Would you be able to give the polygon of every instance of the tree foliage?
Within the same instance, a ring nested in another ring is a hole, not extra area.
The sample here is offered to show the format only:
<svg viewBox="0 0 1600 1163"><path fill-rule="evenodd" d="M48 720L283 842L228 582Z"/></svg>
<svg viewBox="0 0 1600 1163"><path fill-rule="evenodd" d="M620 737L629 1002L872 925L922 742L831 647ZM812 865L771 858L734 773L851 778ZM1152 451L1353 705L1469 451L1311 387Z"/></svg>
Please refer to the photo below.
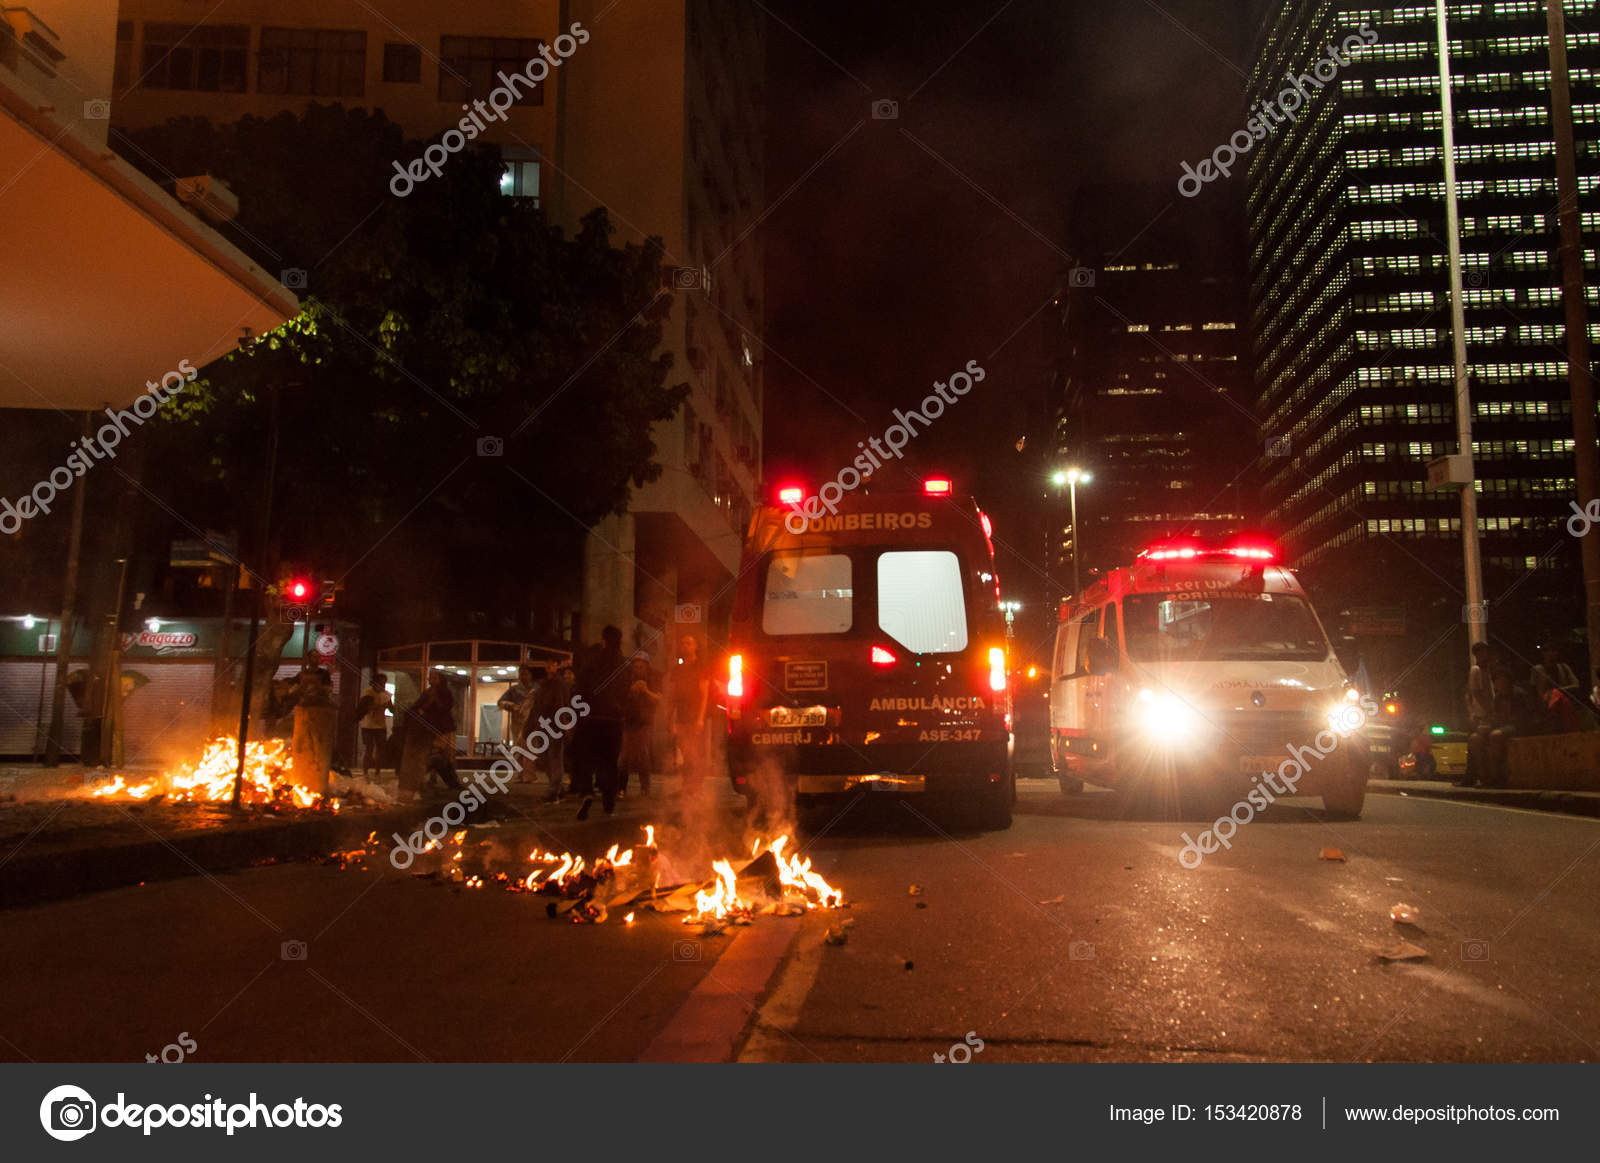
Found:
<svg viewBox="0 0 1600 1163"><path fill-rule="evenodd" d="M218 126L187 117L130 136L129 158L155 176L208 172L229 182L240 201L232 239L301 295L301 315L204 369L201 379L182 394L162 437L164 467L151 483L189 523L254 530L265 472L270 393L278 391L281 411L273 548L345 583L371 633L432 632L477 611L479 624L503 627L528 612L533 591L557 577L572 579L585 527L625 506L629 490L659 475L650 429L677 409L688 387L666 387L672 357L657 354L665 310L658 241L613 247L604 210L589 213L569 238L528 201L499 193L500 162L487 150L465 150L401 199L389 191L393 162L422 152L380 113L314 105L305 112ZM272 555L254 546L254 568Z"/></svg>

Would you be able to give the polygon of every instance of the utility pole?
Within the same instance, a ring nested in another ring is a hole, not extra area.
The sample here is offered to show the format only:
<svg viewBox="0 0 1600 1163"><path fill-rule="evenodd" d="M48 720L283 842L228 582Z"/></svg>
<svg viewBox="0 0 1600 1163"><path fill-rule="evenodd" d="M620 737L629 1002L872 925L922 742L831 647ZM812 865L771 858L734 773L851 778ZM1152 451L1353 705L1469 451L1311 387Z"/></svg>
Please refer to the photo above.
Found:
<svg viewBox="0 0 1600 1163"><path fill-rule="evenodd" d="M1445 0L1436 0L1439 70L1441 100L1446 221L1453 342L1458 455L1467 470L1462 478L1452 471L1451 482L1461 487L1460 501L1469 647L1487 641L1487 610L1484 599L1471 433L1473 415L1467 366L1453 127L1453 106Z"/></svg>
<svg viewBox="0 0 1600 1163"><path fill-rule="evenodd" d="M1595 401L1591 377L1584 266L1569 77L1565 47L1564 16L1561 0L1546 0L1551 76L1551 120L1554 137L1558 200L1559 242L1573 431L1577 506L1582 510L1600 495L1600 455L1597 451ZM1600 650L1600 535L1589 529L1578 539L1586 608L1586 636L1591 670L1597 663L1596 653Z"/></svg>
<svg viewBox="0 0 1600 1163"><path fill-rule="evenodd" d="M87 485L86 479L78 484L73 500L64 583L63 611L56 643L54 684L52 694L50 728L46 740L44 765L52 768L59 765L64 731L65 702L75 615L75 594L77 588ZM90 436L92 423L89 412L83 412L81 425L83 438Z"/></svg>
<svg viewBox="0 0 1600 1163"><path fill-rule="evenodd" d="M260 620L262 612L262 590L267 583L265 577L260 577L252 587L251 612L241 686L241 701L236 774L230 806L236 809L240 806L248 733ZM270 391L267 458L256 551L259 561L266 563L270 558L269 545L278 450L281 388L273 381Z"/></svg>

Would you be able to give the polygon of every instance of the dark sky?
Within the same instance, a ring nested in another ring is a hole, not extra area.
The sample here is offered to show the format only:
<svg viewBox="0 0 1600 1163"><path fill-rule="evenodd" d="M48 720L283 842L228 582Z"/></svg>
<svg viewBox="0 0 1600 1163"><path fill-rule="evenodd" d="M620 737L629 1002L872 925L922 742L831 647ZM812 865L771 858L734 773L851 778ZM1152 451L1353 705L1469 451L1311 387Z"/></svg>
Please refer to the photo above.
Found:
<svg viewBox="0 0 1600 1163"><path fill-rule="evenodd" d="M1051 283L1066 266L1067 208L1079 183L1143 179L1176 182L1181 161L1207 153L1243 122L1242 83L1253 33L1246 0L1140 0L878 3L778 0L767 4L769 49L766 252L767 276L765 443L768 483L793 476L819 485L856 454L855 444L893 423L892 408L912 405L972 358L989 370L988 378L908 449L907 466L954 473L994 516L1006 588L1024 599L1037 588L1042 546L1036 488L1042 465L1033 454L1047 429L1047 322ZM897 101L898 119L872 119L873 101ZM1031 435L1027 455L1013 449L1024 432Z"/></svg>

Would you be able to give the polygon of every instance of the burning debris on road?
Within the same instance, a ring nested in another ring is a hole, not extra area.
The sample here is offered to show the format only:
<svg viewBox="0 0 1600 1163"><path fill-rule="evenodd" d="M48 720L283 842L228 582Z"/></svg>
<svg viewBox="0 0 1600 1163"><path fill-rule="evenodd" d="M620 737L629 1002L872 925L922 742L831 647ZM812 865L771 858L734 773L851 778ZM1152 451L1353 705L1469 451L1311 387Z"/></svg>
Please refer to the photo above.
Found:
<svg viewBox="0 0 1600 1163"><path fill-rule="evenodd" d="M244 805L273 810L296 809L338 811L341 801L388 801L387 793L380 787L335 775L330 777L336 794L327 796L311 791L293 778L293 762L287 741L276 739L247 743L239 801ZM170 802L231 803L238 764L238 739L221 736L206 744L200 759L153 777L130 783L121 773L89 791L90 798L150 803L165 800Z"/></svg>
<svg viewBox="0 0 1600 1163"><path fill-rule="evenodd" d="M654 825L647 825L641 842L625 849L616 843L592 862L578 855L536 849L527 855L532 871L496 867L495 842L487 839L468 847L469 829L458 830L446 841L429 841L422 854L437 853L438 868L412 875L469 890L498 885L503 891L545 896L547 917L578 923L605 923L613 910L625 911L624 923L633 924L640 912L677 913L701 935L713 935L732 925L746 925L759 915L797 916L816 908L834 909L843 906L843 894L812 869L810 858L784 855L790 837L754 841L751 859L738 871L728 859L713 860L710 879L662 884L663 871L671 866L657 845ZM332 855L340 867L366 867L364 859L380 854L382 847L373 833L364 848Z"/></svg>

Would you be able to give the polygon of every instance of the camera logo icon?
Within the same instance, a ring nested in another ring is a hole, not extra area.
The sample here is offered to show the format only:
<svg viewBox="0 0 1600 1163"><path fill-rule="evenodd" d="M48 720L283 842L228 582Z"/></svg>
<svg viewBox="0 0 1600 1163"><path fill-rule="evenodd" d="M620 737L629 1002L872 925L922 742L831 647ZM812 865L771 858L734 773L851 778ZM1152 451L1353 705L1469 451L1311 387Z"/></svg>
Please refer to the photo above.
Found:
<svg viewBox="0 0 1600 1163"><path fill-rule="evenodd" d="M674 618L676 623L700 623L702 619L702 607L696 603L680 603L675 606Z"/></svg>
<svg viewBox="0 0 1600 1163"><path fill-rule="evenodd" d="M1487 602L1466 604L1462 608L1462 622L1469 624L1483 624L1488 622Z"/></svg>
<svg viewBox="0 0 1600 1163"><path fill-rule="evenodd" d="M496 436L485 436L478 439L476 443L476 452L479 457L503 457L504 439Z"/></svg>
<svg viewBox="0 0 1600 1163"><path fill-rule="evenodd" d="M84 102L84 118L90 120L104 120L109 118L111 106L109 101L104 99L92 99Z"/></svg>
<svg viewBox="0 0 1600 1163"><path fill-rule="evenodd" d="M674 961L688 962L701 960L701 946L699 942L688 940L679 940L674 942L672 955Z"/></svg>
<svg viewBox="0 0 1600 1163"><path fill-rule="evenodd" d="M898 111L899 107L896 101L888 99L881 99L871 102L871 118L877 120L891 120L898 119Z"/></svg>
<svg viewBox="0 0 1600 1163"><path fill-rule="evenodd" d="M291 290L303 290L307 288L308 282L308 276L307 271L301 268L289 268L282 271L281 276L281 281L284 287Z"/></svg>
<svg viewBox="0 0 1600 1163"><path fill-rule="evenodd" d="M1069 959L1073 961L1087 961L1096 959L1095 945L1091 942L1079 940L1069 943Z"/></svg>
<svg viewBox="0 0 1600 1163"><path fill-rule="evenodd" d="M1096 284L1096 273L1094 268L1080 266L1072 269L1069 273L1069 286L1073 288L1093 288Z"/></svg>
<svg viewBox="0 0 1600 1163"><path fill-rule="evenodd" d="M1460 942L1459 957L1462 962L1486 962L1490 960L1489 942L1481 939L1470 939Z"/></svg>
<svg viewBox="0 0 1600 1163"><path fill-rule="evenodd" d="M291 625L300 622L309 620L309 608L303 605L287 605L280 608L280 619L283 623Z"/></svg>
<svg viewBox="0 0 1600 1163"><path fill-rule="evenodd" d="M682 290L710 290L710 273L705 267L695 267L681 266L673 268L672 275L672 284L675 289Z"/></svg>
<svg viewBox="0 0 1600 1163"><path fill-rule="evenodd" d="M40 1107L40 1118L44 1131L58 1141L76 1141L94 1131L97 1125L96 1102L85 1090L74 1085L67 1084L54 1087L45 1095Z"/></svg>
<svg viewBox="0 0 1600 1163"><path fill-rule="evenodd" d="M298 940L291 940L281 943L281 959L288 961L307 961L308 948L306 942Z"/></svg>
<svg viewBox="0 0 1600 1163"><path fill-rule="evenodd" d="M1485 270L1474 270L1466 272L1464 279L1465 285L1470 288L1481 288L1489 285L1489 272Z"/></svg>
<svg viewBox="0 0 1600 1163"><path fill-rule="evenodd" d="M1270 457L1280 458L1291 456L1291 439L1289 435L1270 436L1265 443L1265 456Z"/></svg>

